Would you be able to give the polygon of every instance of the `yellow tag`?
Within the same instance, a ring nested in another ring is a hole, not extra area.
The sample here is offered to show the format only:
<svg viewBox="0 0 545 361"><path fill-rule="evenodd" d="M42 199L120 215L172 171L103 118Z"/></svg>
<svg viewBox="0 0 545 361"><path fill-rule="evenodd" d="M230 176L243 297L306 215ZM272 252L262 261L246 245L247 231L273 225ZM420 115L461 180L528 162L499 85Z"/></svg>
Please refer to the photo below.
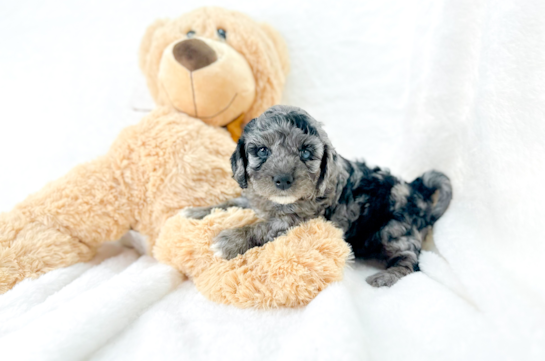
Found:
<svg viewBox="0 0 545 361"><path fill-rule="evenodd" d="M243 122L245 115L243 112L240 116L235 119L230 123L226 125L227 130L228 130L231 135L233 140L237 142L240 137L242 133L243 127Z"/></svg>

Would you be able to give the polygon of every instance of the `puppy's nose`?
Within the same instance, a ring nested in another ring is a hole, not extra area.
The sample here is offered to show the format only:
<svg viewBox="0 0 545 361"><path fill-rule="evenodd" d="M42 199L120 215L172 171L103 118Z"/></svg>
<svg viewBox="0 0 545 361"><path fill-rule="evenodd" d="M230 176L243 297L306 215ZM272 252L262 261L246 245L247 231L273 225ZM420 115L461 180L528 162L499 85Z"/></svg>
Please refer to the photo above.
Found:
<svg viewBox="0 0 545 361"><path fill-rule="evenodd" d="M278 189L284 190L288 189L292 186L293 180L293 176L290 174L281 174L274 177L273 176L273 181Z"/></svg>
<svg viewBox="0 0 545 361"><path fill-rule="evenodd" d="M173 53L175 60L190 71L194 71L205 67L213 63L217 60L217 55L215 51L203 41L199 39L187 39L176 44L173 49Z"/></svg>

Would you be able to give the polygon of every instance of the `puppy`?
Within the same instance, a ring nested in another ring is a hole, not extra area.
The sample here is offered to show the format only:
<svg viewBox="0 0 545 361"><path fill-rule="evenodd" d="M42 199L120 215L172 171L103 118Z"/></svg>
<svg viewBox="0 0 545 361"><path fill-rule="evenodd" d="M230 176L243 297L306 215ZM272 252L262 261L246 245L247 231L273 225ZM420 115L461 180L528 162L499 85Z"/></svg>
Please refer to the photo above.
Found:
<svg viewBox="0 0 545 361"><path fill-rule="evenodd" d="M418 260L423 240L431 227L445 212L452 198L452 189L450 181L444 174L430 170L409 184L393 176L386 170L368 167L364 162L349 161L338 155L319 123L303 110L297 107L276 105L246 125L231 160L234 178L243 190L243 196L212 207L187 208L182 212L186 217L199 219L205 217L215 208L243 207L253 209L263 221L240 228L224 230L218 235L212 247L218 256L231 259L253 247L262 245L285 233L288 229L313 218L322 217L332 222L344 231L345 240L350 244L356 258L377 259L387 264L385 270L367 278L368 283L376 287L392 285L402 277L418 270ZM436 193L438 197L434 203L432 196Z"/></svg>

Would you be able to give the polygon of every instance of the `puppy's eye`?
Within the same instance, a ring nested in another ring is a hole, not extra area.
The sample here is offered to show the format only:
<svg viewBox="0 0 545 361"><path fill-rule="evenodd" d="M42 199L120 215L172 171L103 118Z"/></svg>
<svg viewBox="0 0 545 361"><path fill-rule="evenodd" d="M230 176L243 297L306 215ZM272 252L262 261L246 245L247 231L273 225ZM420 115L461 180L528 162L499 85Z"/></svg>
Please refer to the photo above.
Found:
<svg viewBox="0 0 545 361"><path fill-rule="evenodd" d="M219 28L218 30L217 28L217 33L220 38L224 40L226 40L227 36L227 32L223 29Z"/></svg>
<svg viewBox="0 0 545 361"><path fill-rule="evenodd" d="M257 156L261 158L266 158L269 154L269 149L266 147L260 147L257 152Z"/></svg>
<svg viewBox="0 0 545 361"><path fill-rule="evenodd" d="M301 158L306 161L307 160L309 160L311 156L312 155L310 151L306 149L305 149L301 151Z"/></svg>
<svg viewBox="0 0 545 361"><path fill-rule="evenodd" d="M190 38L194 37L196 33L194 32L196 31L191 30L187 32L186 36L189 38Z"/></svg>

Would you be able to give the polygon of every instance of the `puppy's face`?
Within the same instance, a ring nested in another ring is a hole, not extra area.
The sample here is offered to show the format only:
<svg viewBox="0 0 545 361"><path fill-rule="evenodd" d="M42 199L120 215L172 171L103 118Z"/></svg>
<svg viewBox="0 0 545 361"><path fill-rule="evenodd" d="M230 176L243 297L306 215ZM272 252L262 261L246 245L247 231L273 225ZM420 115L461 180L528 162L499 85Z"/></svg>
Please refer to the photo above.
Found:
<svg viewBox="0 0 545 361"><path fill-rule="evenodd" d="M276 203L285 204L290 204L302 199L311 199L317 196L323 190L321 186L327 173L332 151L330 143L318 122L302 109L288 106L274 106L257 118L253 120L245 127L244 132L238 143L237 148L231 159L234 177L242 188L247 188L252 192Z"/></svg>

